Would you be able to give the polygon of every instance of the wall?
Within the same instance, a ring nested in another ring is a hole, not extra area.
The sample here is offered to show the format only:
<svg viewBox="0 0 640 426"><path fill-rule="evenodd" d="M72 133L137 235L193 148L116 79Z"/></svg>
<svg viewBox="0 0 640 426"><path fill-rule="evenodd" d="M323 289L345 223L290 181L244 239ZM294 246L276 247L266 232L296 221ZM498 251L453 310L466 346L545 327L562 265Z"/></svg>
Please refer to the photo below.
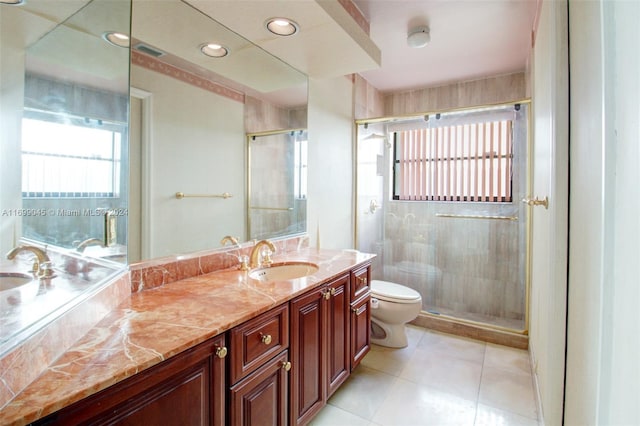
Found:
<svg viewBox="0 0 640 426"><path fill-rule="evenodd" d="M243 103L194 86L135 65L131 68L131 86L152 93L151 144L145 149L149 151L151 168L149 178L148 211L142 215L149 218L149 257L158 257L176 253L191 252L216 246L224 235L244 236L246 232L245 179L245 147ZM186 198L178 201L175 197L176 191L191 194L221 194L227 191L234 196L228 199L214 198Z"/></svg>
<svg viewBox="0 0 640 426"><path fill-rule="evenodd" d="M21 184L21 168L20 133L23 104L24 80L24 46L27 41L23 40L24 32L20 30L20 23L12 13L11 7L4 6L0 15L0 36L2 40L0 51L0 171L0 232L0 253L6 253L14 246L21 233L21 218L12 214L13 210L22 207Z"/></svg>
<svg viewBox="0 0 640 426"><path fill-rule="evenodd" d="M473 106L503 103L524 100L527 96L525 73L516 73L428 88L384 95L384 108L385 116L397 116L415 114Z"/></svg>
<svg viewBox="0 0 640 426"><path fill-rule="evenodd" d="M353 206L354 195L353 182L353 86L351 78L338 77L331 79L309 79L309 94L308 117L309 143L308 217L307 221L310 238L310 246L335 249L352 248L354 231Z"/></svg>
<svg viewBox="0 0 640 426"><path fill-rule="evenodd" d="M640 19L640 5L636 2L612 1L583 2L571 1L569 5L571 54L571 229L580 231L570 233L568 334L565 424L609 424L623 425L639 424L638 396L640 392L640 371L637 358L639 352L640 318L637 305L640 300L637 266L640 262L640 223L638 219L640 193L638 163L640 159L638 144L640 137L640 109L638 105L640 64L636 53L640 42L636 26Z"/></svg>

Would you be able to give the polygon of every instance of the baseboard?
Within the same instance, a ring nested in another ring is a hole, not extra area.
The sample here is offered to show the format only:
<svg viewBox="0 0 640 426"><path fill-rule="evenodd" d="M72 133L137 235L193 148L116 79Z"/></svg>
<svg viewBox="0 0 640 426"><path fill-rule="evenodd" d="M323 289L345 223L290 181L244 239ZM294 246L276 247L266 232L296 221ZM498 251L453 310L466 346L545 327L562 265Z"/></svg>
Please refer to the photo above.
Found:
<svg viewBox="0 0 640 426"><path fill-rule="evenodd" d="M528 335L503 330L495 329L478 324L459 321L453 318L440 315L433 315L422 312L416 319L410 322L412 324L437 331L483 341L521 349L528 349Z"/></svg>

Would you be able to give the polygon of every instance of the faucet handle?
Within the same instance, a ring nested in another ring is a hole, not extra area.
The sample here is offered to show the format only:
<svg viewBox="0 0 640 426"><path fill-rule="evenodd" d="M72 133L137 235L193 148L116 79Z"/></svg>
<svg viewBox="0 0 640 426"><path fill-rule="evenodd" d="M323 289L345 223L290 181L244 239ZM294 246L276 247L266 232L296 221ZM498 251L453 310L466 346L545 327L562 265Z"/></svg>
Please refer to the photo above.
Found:
<svg viewBox="0 0 640 426"><path fill-rule="evenodd" d="M265 248L261 253L262 257L261 264L263 266L268 266L272 264L273 262L274 261L270 258L273 253L269 248Z"/></svg>
<svg viewBox="0 0 640 426"><path fill-rule="evenodd" d="M38 276L41 278L52 278L54 277L54 273L53 266L51 261L40 262Z"/></svg>
<svg viewBox="0 0 640 426"><path fill-rule="evenodd" d="M240 270L245 271L249 270L249 256L245 255L241 255L239 257L238 255L238 260L240 263L240 267L239 265Z"/></svg>

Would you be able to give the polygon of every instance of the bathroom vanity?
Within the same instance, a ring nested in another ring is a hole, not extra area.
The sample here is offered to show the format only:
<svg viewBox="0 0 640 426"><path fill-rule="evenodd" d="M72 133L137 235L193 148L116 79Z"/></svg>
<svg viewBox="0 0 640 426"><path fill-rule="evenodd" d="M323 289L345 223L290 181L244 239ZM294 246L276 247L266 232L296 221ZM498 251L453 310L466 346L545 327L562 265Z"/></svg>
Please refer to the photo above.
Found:
<svg viewBox="0 0 640 426"><path fill-rule="evenodd" d="M7 406L0 417L3 424L66 424L114 422L125 424L306 424L325 405L328 398L346 379L368 350L370 321L368 284L372 255L345 251L306 249L273 258L277 264L308 262L319 266L312 275L286 280L259 281L250 277L251 273L233 268L193 277L133 294L92 329Z"/></svg>

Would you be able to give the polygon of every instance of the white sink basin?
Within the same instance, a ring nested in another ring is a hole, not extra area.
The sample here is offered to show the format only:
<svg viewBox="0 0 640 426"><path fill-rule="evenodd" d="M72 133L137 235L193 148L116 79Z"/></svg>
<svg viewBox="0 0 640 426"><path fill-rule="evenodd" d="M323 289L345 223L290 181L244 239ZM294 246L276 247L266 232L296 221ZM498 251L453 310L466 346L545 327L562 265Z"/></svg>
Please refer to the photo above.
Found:
<svg viewBox="0 0 640 426"><path fill-rule="evenodd" d="M249 272L249 277L253 279L265 282L267 281L290 280L305 277L313 274L318 271L319 267L315 264L306 262L288 262L284 263L270 265L272 266L255 269Z"/></svg>
<svg viewBox="0 0 640 426"><path fill-rule="evenodd" d="M21 286L30 282L34 280L34 277L32 275L14 272L0 272L0 291L9 290Z"/></svg>

